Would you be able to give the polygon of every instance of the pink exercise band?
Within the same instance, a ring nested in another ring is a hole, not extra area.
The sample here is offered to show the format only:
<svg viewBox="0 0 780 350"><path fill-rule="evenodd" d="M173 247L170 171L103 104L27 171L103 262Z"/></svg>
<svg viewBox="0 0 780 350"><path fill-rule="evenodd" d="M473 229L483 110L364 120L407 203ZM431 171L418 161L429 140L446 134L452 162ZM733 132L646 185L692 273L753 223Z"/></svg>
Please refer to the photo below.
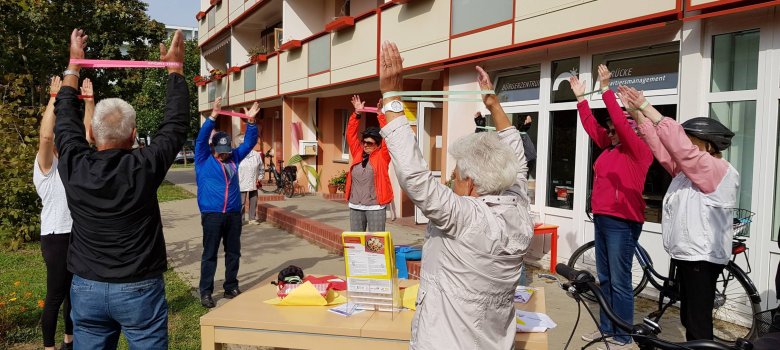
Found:
<svg viewBox="0 0 780 350"><path fill-rule="evenodd" d="M246 119L250 119L251 117L248 115L241 113L223 110L221 110L217 113L224 115L232 116Z"/></svg>
<svg viewBox="0 0 780 350"><path fill-rule="evenodd" d="M357 109L357 112L362 112L373 113L378 114L379 113L377 108L375 107L363 107L365 108Z"/></svg>
<svg viewBox="0 0 780 350"><path fill-rule="evenodd" d="M176 62L150 61L113 60L80 59L71 59L69 64L79 65L85 68L157 68L176 67L180 67L182 63Z"/></svg>

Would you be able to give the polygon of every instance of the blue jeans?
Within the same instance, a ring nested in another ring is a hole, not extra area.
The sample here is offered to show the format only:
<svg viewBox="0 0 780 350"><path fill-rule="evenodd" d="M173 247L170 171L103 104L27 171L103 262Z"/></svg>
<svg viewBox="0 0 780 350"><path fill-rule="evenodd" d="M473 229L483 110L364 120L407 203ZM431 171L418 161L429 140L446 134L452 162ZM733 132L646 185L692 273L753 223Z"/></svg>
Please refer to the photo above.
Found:
<svg viewBox="0 0 780 350"><path fill-rule="evenodd" d="M632 262L636 245L642 229L642 223L635 222L606 215L594 215L595 233L595 244L597 272L601 290L607 304L611 306L616 315L628 324L633 324L634 300L632 281ZM613 339L625 343L632 341L625 331L617 329L607 317L604 311L600 312L600 329L605 335L620 334Z"/></svg>
<svg viewBox="0 0 780 350"><path fill-rule="evenodd" d="M211 295L214 289L214 277L217 266L217 256L221 240L224 246L226 271L223 289L227 291L238 288L238 275L241 245L242 216L240 212L232 213L201 213L203 233L203 251L201 261L201 273L199 285L200 296Z"/></svg>
<svg viewBox="0 0 780 350"><path fill-rule="evenodd" d="M74 349L116 349L120 331L124 333L129 345L130 349L168 349L168 310L165 294L164 279L160 277L129 283L110 283L87 280L74 274L70 291L72 307L71 316L74 326Z"/></svg>

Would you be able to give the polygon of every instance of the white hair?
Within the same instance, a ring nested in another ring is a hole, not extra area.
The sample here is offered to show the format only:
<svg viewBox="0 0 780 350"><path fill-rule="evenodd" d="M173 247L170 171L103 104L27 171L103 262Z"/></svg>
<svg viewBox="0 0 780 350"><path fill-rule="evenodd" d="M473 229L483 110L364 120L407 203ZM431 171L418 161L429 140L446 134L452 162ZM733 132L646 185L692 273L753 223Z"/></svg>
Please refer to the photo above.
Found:
<svg viewBox="0 0 780 350"><path fill-rule="evenodd" d="M461 179L469 178L473 180L478 195L500 194L512 186L521 169L521 165L513 150L509 146L501 141L495 132L483 132L468 135L457 140L448 151L455 158L457 170Z"/></svg>
<svg viewBox="0 0 780 350"><path fill-rule="evenodd" d="M119 98L107 98L100 101L96 104L92 121L92 131L96 144L104 144L114 142L121 142L129 139L136 126L136 113L133 107L125 101Z"/></svg>

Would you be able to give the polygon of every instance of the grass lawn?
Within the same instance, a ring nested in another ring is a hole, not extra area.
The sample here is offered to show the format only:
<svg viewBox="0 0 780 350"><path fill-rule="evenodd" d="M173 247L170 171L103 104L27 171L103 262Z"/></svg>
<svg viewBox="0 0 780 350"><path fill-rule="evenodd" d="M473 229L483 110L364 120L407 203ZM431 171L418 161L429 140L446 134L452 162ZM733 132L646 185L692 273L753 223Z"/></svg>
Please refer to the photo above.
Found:
<svg viewBox="0 0 780 350"><path fill-rule="evenodd" d="M42 344L42 335L40 325L40 320L45 292L45 283L46 277L45 266L40 250L40 243L32 242L24 245L17 251L0 250L0 324L0 349L12 348L17 349L40 349ZM169 310L169 349L196 349L200 347L199 318L208 311L202 307L195 293L191 293L191 287L170 268L164 275L166 286L166 294ZM158 191L159 202L195 197L191 193L165 181ZM60 317L56 339L57 347L62 340L63 323ZM121 338L119 349L128 349L125 341Z"/></svg>

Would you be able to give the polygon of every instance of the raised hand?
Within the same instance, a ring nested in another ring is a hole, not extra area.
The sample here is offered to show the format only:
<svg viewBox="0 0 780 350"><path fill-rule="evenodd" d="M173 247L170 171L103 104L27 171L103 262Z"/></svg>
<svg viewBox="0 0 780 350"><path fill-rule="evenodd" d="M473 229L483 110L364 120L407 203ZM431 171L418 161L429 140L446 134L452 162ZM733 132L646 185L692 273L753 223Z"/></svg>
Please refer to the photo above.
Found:
<svg viewBox="0 0 780 350"><path fill-rule="evenodd" d="M219 112L221 109L222 98L221 96L216 98L213 104L211 115L212 118L216 118L219 114Z"/></svg>
<svg viewBox="0 0 780 350"><path fill-rule="evenodd" d="M478 73L477 81L481 90L493 90L493 86L490 78L488 74L484 69L479 66L474 67ZM486 105L490 102L498 102L496 94L482 94L483 101Z"/></svg>
<svg viewBox="0 0 780 350"><path fill-rule="evenodd" d="M85 57L84 50L86 47L86 43L88 36L83 33L85 32L81 29L74 29L71 34L70 39L70 45L69 50L71 59L82 59Z"/></svg>
<svg viewBox="0 0 780 350"><path fill-rule="evenodd" d="M61 77L57 76L53 76L50 83L49 93L52 94L56 95L59 91L61 87L62 83Z"/></svg>
<svg viewBox="0 0 780 350"><path fill-rule="evenodd" d="M623 86L619 87L619 92L621 92L621 95L625 95L625 99L634 107L637 108L641 106L646 100L644 96L642 91L639 91L632 87Z"/></svg>
<svg viewBox="0 0 780 350"><path fill-rule="evenodd" d="M364 108L366 102L362 101L358 95L353 95L351 99L351 102L355 110L358 110Z"/></svg>
<svg viewBox="0 0 780 350"><path fill-rule="evenodd" d="M183 76L183 70L184 54L185 52L183 35L181 30L177 30L174 35L171 42L170 48L166 49L165 45L161 43L160 46L160 56L162 61L167 62L179 63L179 66L168 66L167 69L168 73L177 73Z"/></svg>
<svg viewBox="0 0 780 350"><path fill-rule="evenodd" d="M611 73L605 64L600 64L598 67L598 75L600 84L600 88L602 89L606 87L608 88L609 86L609 82L611 77Z"/></svg>
<svg viewBox="0 0 780 350"><path fill-rule="evenodd" d="M253 124L255 123L255 117L258 113L260 110L259 104L258 102L254 102L250 109L248 110L245 108L243 108L244 114L247 114L250 118L246 120L248 123Z"/></svg>
<svg viewBox="0 0 780 350"><path fill-rule="evenodd" d="M93 89L93 85L90 79L86 78L82 83L82 85L80 88L81 94L84 96L90 96L88 97L84 97L85 100L92 99L94 98Z"/></svg>
<svg viewBox="0 0 780 350"><path fill-rule="evenodd" d="M403 60L401 57L397 47L394 43L388 41L382 42L380 57L380 66L379 73L380 91L384 93L392 91L403 91L403 68L402 64Z"/></svg>
<svg viewBox="0 0 780 350"><path fill-rule="evenodd" d="M585 99L584 96L585 90L586 90L584 82L580 81L577 76L573 76L569 78L570 86L572 91L575 95L577 99L578 103L579 102Z"/></svg>

